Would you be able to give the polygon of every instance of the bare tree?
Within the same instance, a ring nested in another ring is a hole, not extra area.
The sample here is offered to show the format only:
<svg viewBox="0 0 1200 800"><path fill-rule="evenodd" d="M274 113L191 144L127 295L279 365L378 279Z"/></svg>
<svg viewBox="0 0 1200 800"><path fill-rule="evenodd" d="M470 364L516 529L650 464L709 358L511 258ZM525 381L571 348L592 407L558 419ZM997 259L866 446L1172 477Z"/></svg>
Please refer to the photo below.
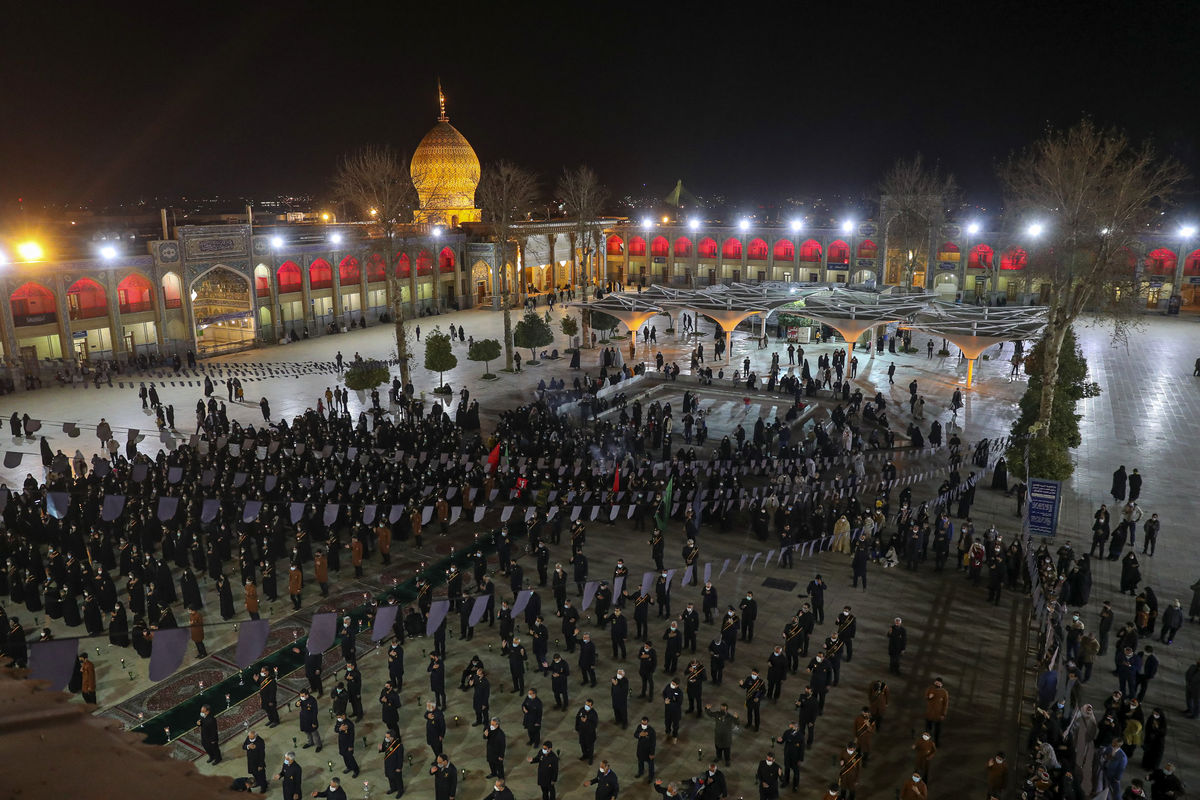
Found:
<svg viewBox="0 0 1200 800"><path fill-rule="evenodd" d="M581 165L575 169L564 168L559 180L558 193L563 200L568 214L574 218L576 247L572 249L572 260L578 272L580 268L576 253L582 251L582 299L586 301L589 285L594 284L590 262L596 235L596 220L608 198L608 190L599 183L597 176L587 165ZM589 340L590 314L585 310L581 316L583 323L582 340L585 345Z"/></svg>
<svg viewBox="0 0 1200 800"><path fill-rule="evenodd" d="M534 174L504 159L487 166L483 171L476 195L484 219L499 246L500 262L499 266L504 327L504 349L506 369L511 370L513 365L513 352L510 293L512 288L507 272L509 244L515 222L525 217L538 195L538 181ZM515 271L517 260L514 253L513 263Z"/></svg>
<svg viewBox="0 0 1200 800"><path fill-rule="evenodd" d="M1045 288L1049 310L1042 364L1042 385L1038 418L1032 429L1037 436L1048 436L1058 376L1059 354L1066 331L1085 310L1093 309L1113 326L1115 338L1121 339L1134 324L1138 290L1132 258L1139 234L1144 233L1187 175L1181 165L1168 158L1160 158L1150 144L1133 145L1124 133L1113 129L1101 130L1087 118L1068 130L1050 130L1028 150L1013 156L999 170L1013 227L1038 234L1029 238L1034 247L1029 257L1027 281L1040 280Z"/></svg>
<svg viewBox="0 0 1200 800"><path fill-rule="evenodd" d="M411 220L420 202L410 173L408 158L385 146L368 145L344 157L333 180L333 191L338 198L355 209L360 218L372 220L378 225L385 239L384 259L402 381L406 386L409 382L409 355L402 287L397 274L399 251L397 240Z"/></svg>
<svg viewBox="0 0 1200 800"><path fill-rule="evenodd" d="M906 288L911 288L917 263L923 259L927 266L927 274L935 254L929 252L930 232L940 221L946 206L952 205L957 193L956 183L952 175L942 175L938 165L928 169L919 153L910 159L898 159L880 184L882 220L887 249L899 249L903 263L903 278Z"/></svg>

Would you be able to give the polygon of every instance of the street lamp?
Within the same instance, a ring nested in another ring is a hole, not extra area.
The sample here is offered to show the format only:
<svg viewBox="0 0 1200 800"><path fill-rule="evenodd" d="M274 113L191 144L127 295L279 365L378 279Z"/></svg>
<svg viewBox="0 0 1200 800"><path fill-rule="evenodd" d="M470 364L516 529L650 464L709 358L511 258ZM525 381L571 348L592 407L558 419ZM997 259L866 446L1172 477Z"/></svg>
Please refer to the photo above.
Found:
<svg viewBox="0 0 1200 800"><path fill-rule="evenodd" d="M271 243L273 248L277 250L282 248L284 244L284 239L280 236L276 235L271 238Z"/></svg>
<svg viewBox="0 0 1200 800"><path fill-rule="evenodd" d="M851 220L846 220L841 224L841 229L844 234L849 234L853 231L854 227L854 222Z"/></svg>
<svg viewBox="0 0 1200 800"><path fill-rule="evenodd" d="M973 222L968 225L967 231L969 235L974 235L978 234L981 229L981 225L977 222Z"/></svg>
<svg viewBox="0 0 1200 800"><path fill-rule="evenodd" d="M693 231L697 231L700 227L700 219L692 217L689 221L688 225L689 229Z"/></svg>
<svg viewBox="0 0 1200 800"><path fill-rule="evenodd" d="M645 217L642 221L642 225L644 229L651 229L653 226L653 220L649 217Z"/></svg>
<svg viewBox="0 0 1200 800"><path fill-rule="evenodd" d="M331 242L336 245L341 243L342 239L342 234L334 232L330 237Z"/></svg>
<svg viewBox="0 0 1200 800"><path fill-rule="evenodd" d="M742 219L739 223L739 230L743 231L748 231L750 227L750 222L746 219Z"/></svg>
<svg viewBox="0 0 1200 800"><path fill-rule="evenodd" d="M803 227L803 221L800 219L795 219L790 222L790 228L792 232L799 232Z"/></svg>
<svg viewBox="0 0 1200 800"><path fill-rule="evenodd" d="M117 250L115 246L111 245L105 245L100 248L100 254L103 259L108 260L113 260L117 255Z"/></svg>
<svg viewBox="0 0 1200 800"><path fill-rule="evenodd" d="M1027 229L1027 234L1032 237L1039 237L1044 231L1044 226L1040 223L1031 223Z"/></svg>
<svg viewBox="0 0 1200 800"><path fill-rule="evenodd" d="M18 245L17 252L24 261L37 261L42 259L44 255L44 250L37 242L31 241L26 241Z"/></svg>
<svg viewBox="0 0 1200 800"><path fill-rule="evenodd" d="M1195 235L1197 230L1195 226L1185 225L1180 228L1180 235L1185 241L1191 238Z"/></svg>
<svg viewBox="0 0 1200 800"><path fill-rule="evenodd" d="M439 226L435 226L432 230L432 235L436 238L440 238L442 234L442 228Z"/></svg>

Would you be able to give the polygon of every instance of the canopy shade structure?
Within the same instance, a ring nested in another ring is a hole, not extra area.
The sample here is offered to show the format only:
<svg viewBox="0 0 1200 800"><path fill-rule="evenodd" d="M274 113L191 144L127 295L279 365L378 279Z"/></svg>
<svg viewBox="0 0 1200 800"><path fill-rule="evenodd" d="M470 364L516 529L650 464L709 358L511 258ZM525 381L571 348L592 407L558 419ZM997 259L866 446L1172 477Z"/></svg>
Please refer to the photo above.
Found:
<svg viewBox="0 0 1200 800"><path fill-rule="evenodd" d="M836 288L810 294L805 298L803 314L835 329L847 342L847 364L852 355L850 351L854 344L863 334L879 325L904 320L926 307L934 296L926 294L902 295Z"/></svg>
<svg viewBox="0 0 1200 800"><path fill-rule="evenodd" d="M591 311L601 311L619 320L628 327L631 335L635 337L639 328L649 319L664 312L664 307L647 299L643 295L616 293L609 293L601 299L588 302L579 301L565 304L570 307L577 307Z"/></svg>
<svg viewBox="0 0 1200 800"><path fill-rule="evenodd" d="M973 364L987 348L1005 341L1031 339L1039 335L1046 323L1047 308L1043 307L994 307L966 306L936 301L913 317L911 328L942 337L959 347L968 362L967 387L973 386Z"/></svg>
<svg viewBox="0 0 1200 800"><path fill-rule="evenodd" d="M731 333L742 321L756 314L768 315L777 307L791 303L801 298L800 285L771 282L760 284L744 284L716 285L697 290L655 286L647 293L656 302L664 306L690 310L710 318L721 326L726 335L725 364L729 364L731 357Z"/></svg>

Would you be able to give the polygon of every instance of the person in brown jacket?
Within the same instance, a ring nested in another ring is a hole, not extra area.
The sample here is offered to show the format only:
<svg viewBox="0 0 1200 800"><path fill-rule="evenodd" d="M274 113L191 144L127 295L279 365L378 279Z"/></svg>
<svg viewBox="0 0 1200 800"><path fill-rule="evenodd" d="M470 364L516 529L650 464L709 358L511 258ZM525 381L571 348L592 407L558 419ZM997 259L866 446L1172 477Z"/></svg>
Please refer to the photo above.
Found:
<svg viewBox="0 0 1200 800"><path fill-rule="evenodd" d="M303 578L300 569L294 564L290 566L288 580L288 590L291 601L295 610L301 609L301 592L303 584Z"/></svg>
<svg viewBox="0 0 1200 800"><path fill-rule="evenodd" d="M446 536L448 532L448 523L450 511L449 504L444 495L439 495L436 505L436 511L440 528L440 536Z"/></svg>
<svg viewBox="0 0 1200 800"><path fill-rule="evenodd" d="M875 724L875 731L880 730L889 702L889 689L885 681L877 680L870 685L868 689L869 710Z"/></svg>
<svg viewBox="0 0 1200 800"><path fill-rule="evenodd" d="M90 661L86 652L81 652L80 657L81 685L80 691L84 702L91 704L97 704L96 693L96 682L95 665Z"/></svg>
<svg viewBox="0 0 1200 800"><path fill-rule="evenodd" d="M857 752L855 742L849 742L839 760L839 774L838 783L842 790L842 796L847 800L854 800L861 771L863 760L861 754Z"/></svg>
<svg viewBox="0 0 1200 800"><path fill-rule="evenodd" d="M927 782L929 778L929 770L931 762L937 751L937 747L930 734L926 732L920 735L913 748L916 753L914 773L919 774Z"/></svg>
<svg viewBox="0 0 1200 800"><path fill-rule="evenodd" d="M314 557L314 571L315 579L320 589L320 593L322 597L327 597L329 593L328 588L329 583L327 558L323 550L318 550Z"/></svg>
<svg viewBox="0 0 1200 800"><path fill-rule="evenodd" d="M937 677L926 693L926 719L925 730L933 734L933 740L934 744L940 744L940 736L941 726L948 713L949 695L945 688L942 678Z"/></svg>
<svg viewBox="0 0 1200 800"><path fill-rule="evenodd" d="M872 740L876 728L868 707L863 707L860 715L853 720L853 728L857 750L862 756L864 765L868 764Z"/></svg>
<svg viewBox="0 0 1200 800"><path fill-rule="evenodd" d="M381 560L384 565L390 564L390 550L392 539L392 531L387 525L381 523L375 529L377 540L377 549L381 556Z"/></svg>
<svg viewBox="0 0 1200 800"><path fill-rule="evenodd" d="M409 511L410 523L415 543L418 548L422 545L422 520L420 510L414 506L410 506Z"/></svg>
<svg viewBox="0 0 1200 800"><path fill-rule="evenodd" d="M1008 768L1005 753L1002 751L987 761L987 770L988 790L997 794L1002 793L1005 789L1007 784Z"/></svg>
<svg viewBox="0 0 1200 800"><path fill-rule="evenodd" d="M900 795L901 800L927 800L928 792L927 786L918 773L914 772L910 780L906 781Z"/></svg>
<svg viewBox="0 0 1200 800"><path fill-rule="evenodd" d="M246 581L244 588L244 606L249 616L252 620L256 620L260 619L259 612L259 602L257 588L256 584L252 581Z"/></svg>
<svg viewBox="0 0 1200 800"><path fill-rule="evenodd" d="M363 546L361 540L356 537L352 540L351 551L352 564L354 568L355 577L363 577Z"/></svg>
<svg viewBox="0 0 1200 800"><path fill-rule="evenodd" d="M200 610L196 609L191 609L189 613L190 636L196 648L197 654L197 658L203 658L207 656L207 653L204 642L204 617Z"/></svg>

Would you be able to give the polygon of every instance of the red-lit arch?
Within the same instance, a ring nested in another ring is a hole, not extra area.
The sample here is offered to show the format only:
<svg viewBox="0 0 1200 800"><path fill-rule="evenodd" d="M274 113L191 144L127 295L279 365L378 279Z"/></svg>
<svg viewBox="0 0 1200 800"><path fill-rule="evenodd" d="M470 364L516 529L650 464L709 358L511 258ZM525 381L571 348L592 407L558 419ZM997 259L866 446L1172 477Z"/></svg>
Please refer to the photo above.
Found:
<svg viewBox="0 0 1200 800"><path fill-rule="evenodd" d="M705 236L698 244L697 250L700 257L705 258L715 258L717 254L717 244L714 239Z"/></svg>
<svg viewBox="0 0 1200 800"><path fill-rule="evenodd" d="M857 246L857 258L876 258L878 253L878 247L876 243L869 239L865 239Z"/></svg>
<svg viewBox="0 0 1200 800"><path fill-rule="evenodd" d="M162 286L164 297L164 305L166 309L176 309L181 307L181 282L179 276L171 271L163 275L162 282Z"/></svg>
<svg viewBox="0 0 1200 800"><path fill-rule="evenodd" d="M985 244L979 244L972 248L969 254L967 267L971 268L990 269L993 264L994 252L992 248Z"/></svg>
<svg viewBox="0 0 1200 800"><path fill-rule="evenodd" d="M734 237L727 238L722 247L722 253L723 257L733 259L740 259L742 255L743 247L741 240Z"/></svg>
<svg viewBox="0 0 1200 800"><path fill-rule="evenodd" d="M847 243L841 240L836 240L829 245L828 252L828 264L848 264L850 249Z"/></svg>
<svg viewBox="0 0 1200 800"><path fill-rule="evenodd" d="M614 234L608 237L606 243L606 250L608 255L620 255L624 253L624 242L620 237Z"/></svg>
<svg viewBox="0 0 1200 800"><path fill-rule="evenodd" d="M820 263L822 256L822 247L820 243L813 239L809 239L802 244L800 250L800 261L808 263Z"/></svg>
<svg viewBox="0 0 1200 800"><path fill-rule="evenodd" d="M679 237L674 244L674 253L676 257L690 257L692 250L692 242L686 237Z"/></svg>
<svg viewBox="0 0 1200 800"><path fill-rule="evenodd" d="M277 269L277 274L278 290L280 294L296 292L302 291L302 274L298 265L291 261L286 261Z"/></svg>
<svg viewBox="0 0 1200 800"><path fill-rule="evenodd" d="M70 319L75 320L102 317L107 316L107 296L105 290L95 281L89 278L81 278L68 287L67 294L68 315Z"/></svg>
<svg viewBox="0 0 1200 800"><path fill-rule="evenodd" d="M448 247L444 247L440 252L438 258L438 270L442 273L453 273L455 268L455 259L453 251Z"/></svg>
<svg viewBox="0 0 1200 800"><path fill-rule="evenodd" d="M411 276L411 263L407 254L399 253L397 256L397 264L395 272L396 277L407 278Z"/></svg>
<svg viewBox="0 0 1200 800"><path fill-rule="evenodd" d="M762 238L754 238L747 244L747 254L749 259L760 260L766 260L768 256L768 245Z"/></svg>
<svg viewBox="0 0 1200 800"><path fill-rule="evenodd" d="M317 290L330 288L332 285L332 267L325 259L317 259L309 266L309 275L310 289Z"/></svg>
<svg viewBox="0 0 1200 800"><path fill-rule="evenodd" d="M153 289L152 283L142 274L133 273L124 278L117 286L119 309L121 313L135 313L149 311L153 309L151 296Z"/></svg>
<svg viewBox="0 0 1200 800"><path fill-rule="evenodd" d="M788 239L781 239L776 242L774 246L774 256L775 260L793 261L795 256L795 250L794 243Z"/></svg>
<svg viewBox="0 0 1200 800"><path fill-rule="evenodd" d="M1177 263L1177 257L1176 253L1166 248L1158 248L1148 253L1144 261L1144 269L1146 274L1155 275L1173 276Z"/></svg>
<svg viewBox="0 0 1200 800"><path fill-rule="evenodd" d="M669 242L665 237L660 235L655 237L651 242L651 255L655 257L666 257L669 253Z"/></svg>
<svg viewBox="0 0 1200 800"><path fill-rule="evenodd" d="M641 236L634 236L629 240L628 247L628 254L632 256L645 256L646 252L646 242Z"/></svg>
<svg viewBox="0 0 1200 800"><path fill-rule="evenodd" d="M57 320L57 312L54 294L46 287L34 282L26 282L10 295L10 306L12 310L15 326L46 324Z"/></svg>
<svg viewBox="0 0 1200 800"><path fill-rule="evenodd" d="M359 261L353 256L347 256L339 263L339 280L342 286L355 284L359 283L361 278L361 269Z"/></svg>
<svg viewBox="0 0 1200 800"><path fill-rule="evenodd" d="M433 260L431 254L425 250L421 250L416 258L417 276L423 276L432 274L432 270Z"/></svg>
<svg viewBox="0 0 1200 800"><path fill-rule="evenodd" d="M1192 276L1200 275L1200 248L1189 254L1185 259L1184 266L1184 274Z"/></svg>
<svg viewBox="0 0 1200 800"><path fill-rule="evenodd" d="M1005 252L1001 257L1000 269L1005 270L1020 270L1026 268L1028 261L1028 254L1024 249L1018 247Z"/></svg>
<svg viewBox="0 0 1200 800"><path fill-rule="evenodd" d="M379 253L372 253L369 257L366 265L368 282L380 282L386 280L386 265L384 257Z"/></svg>

